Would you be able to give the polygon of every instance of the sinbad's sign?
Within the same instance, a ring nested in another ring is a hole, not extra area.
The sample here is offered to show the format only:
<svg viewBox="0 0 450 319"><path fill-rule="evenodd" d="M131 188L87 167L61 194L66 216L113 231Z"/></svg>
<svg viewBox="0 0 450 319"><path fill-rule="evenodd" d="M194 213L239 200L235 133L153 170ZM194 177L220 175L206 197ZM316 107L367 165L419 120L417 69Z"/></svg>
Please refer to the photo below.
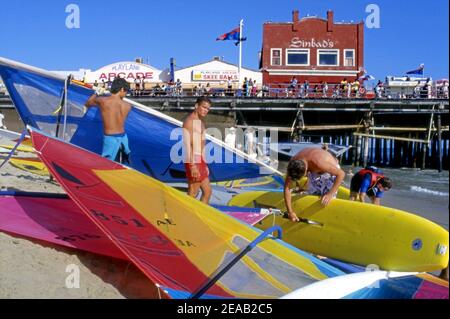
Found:
<svg viewBox="0 0 450 319"><path fill-rule="evenodd" d="M143 79L147 81L159 81L159 76L161 71L152 68L143 64L136 63L132 62L122 62L120 63L112 64L104 67L98 70L87 75L88 82L93 82L96 80L99 82L111 80L119 76L126 79L129 82L134 82L135 79Z"/></svg>
<svg viewBox="0 0 450 319"><path fill-rule="evenodd" d="M323 40L317 40L313 38L309 40L299 39L298 37L294 37L291 41L290 48L333 48L334 46L334 42L329 39Z"/></svg>

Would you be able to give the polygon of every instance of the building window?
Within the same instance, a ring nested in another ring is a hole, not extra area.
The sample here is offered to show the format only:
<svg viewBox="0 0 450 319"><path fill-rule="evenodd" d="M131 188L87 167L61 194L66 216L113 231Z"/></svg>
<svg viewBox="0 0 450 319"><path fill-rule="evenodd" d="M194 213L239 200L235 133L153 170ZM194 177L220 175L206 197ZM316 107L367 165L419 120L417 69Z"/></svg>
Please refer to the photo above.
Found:
<svg viewBox="0 0 450 319"><path fill-rule="evenodd" d="M279 48L272 48L271 51L271 65L274 66L281 66L282 64L281 51L283 51Z"/></svg>
<svg viewBox="0 0 450 319"><path fill-rule="evenodd" d="M339 64L339 50L335 49L336 50L319 50L321 49L317 50L318 62L317 64L320 66L338 66Z"/></svg>
<svg viewBox="0 0 450 319"><path fill-rule="evenodd" d="M353 49L345 49L344 52L344 66L351 67L355 66L355 50Z"/></svg>
<svg viewBox="0 0 450 319"><path fill-rule="evenodd" d="M309 49L287 49L286 52L286 57L287 65L308 66L310 63L310 53Z"/></svg>

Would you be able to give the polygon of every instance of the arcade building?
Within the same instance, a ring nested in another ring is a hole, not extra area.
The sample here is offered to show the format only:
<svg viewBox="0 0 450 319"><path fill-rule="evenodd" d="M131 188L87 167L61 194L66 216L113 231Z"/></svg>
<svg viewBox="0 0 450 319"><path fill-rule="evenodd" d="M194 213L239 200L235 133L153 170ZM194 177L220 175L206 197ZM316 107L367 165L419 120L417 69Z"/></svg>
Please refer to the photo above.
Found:
<svg viewBox="0 0 450 319"><path fill-rule="evenodd" d="M263 83L267 85L283 83L289 83L295 75L299 84L307 80L311 83L319 83L323 81L329 84L338 83L345 78L349 81L353 81L363 74L364 66L363 54L364 48L364 23L346 23L334 22L334 11L327 11L327 19L320 18L315 16L310 16L299 19L299 10L294 10L292 16L292 22L279 23L275 22L268 22L263 24L263 41L260 65L263 76Z"/></svg>

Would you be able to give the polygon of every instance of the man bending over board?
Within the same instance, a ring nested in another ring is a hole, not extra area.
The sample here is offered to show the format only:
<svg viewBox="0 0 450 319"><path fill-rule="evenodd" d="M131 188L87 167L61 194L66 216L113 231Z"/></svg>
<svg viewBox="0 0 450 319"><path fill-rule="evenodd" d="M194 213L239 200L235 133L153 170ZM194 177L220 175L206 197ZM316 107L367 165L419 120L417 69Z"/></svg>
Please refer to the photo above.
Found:
<svg viewBox="0 0 450 319"><path fill-rule="evenodd" d="M300 221L292 207L290 186L291 182L299 180L304 176L308 176L307 194L316 195L322 196L321 201L323 206L328 205L331 200L336 197L338 189L345 177L345 173L340 167L336 158L331 155L328 151L312 147L308 147L299 152L291 158L288 164L284 188L284 197L289 219L295 222Z"/></svg>
<svg viewBox="0 0 450 319"><path fill-rule="evenodd" d="M111 85L111 95L109 96L100 97L96 94L93 94L88 100L84 106L89 107L98 106L100 110L103 122L103 127L104 131L102 156L111 160L120 161L123 163L129 164L129 157L131 152L129 148L127 135L124 128L124 124L131 109L131 105L123 100L130 88L129 82L122 78L115 78Z"/></svg>

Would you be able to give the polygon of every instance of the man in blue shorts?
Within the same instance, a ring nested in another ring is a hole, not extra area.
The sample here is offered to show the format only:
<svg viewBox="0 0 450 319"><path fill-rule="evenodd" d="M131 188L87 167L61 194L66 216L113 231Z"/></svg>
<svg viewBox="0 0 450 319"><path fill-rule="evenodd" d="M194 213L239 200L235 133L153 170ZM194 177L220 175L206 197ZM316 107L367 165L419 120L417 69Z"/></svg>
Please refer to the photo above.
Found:
<svg viewBox="0 0 450 319"><path fill-rule="evenodd" d="M392 182L390 178L384 176L377 168L373 167L368 167L361 170L353 176L351 180L350 187L350 200L357 200L359 196L359 201L364 202L366 195L370 198L373 204L380 205L380 201L386 191L390 190L392 186Z"/></svg>
<svg viewBox="0 0 450 319"><path fill-rule="evenodd" d="M129 157L131 152L128 143L128 138L125 132L124 125L128 115L131 109L131 105L123 100L130 88L129 82L122 78L117 78L112 82L110 91L112 95L99 97L97 94L92 95L85 104L86 107L98 106L100 110L103 122L104 131L102 156L111 160L118 161L129 164Z"/></svg>

